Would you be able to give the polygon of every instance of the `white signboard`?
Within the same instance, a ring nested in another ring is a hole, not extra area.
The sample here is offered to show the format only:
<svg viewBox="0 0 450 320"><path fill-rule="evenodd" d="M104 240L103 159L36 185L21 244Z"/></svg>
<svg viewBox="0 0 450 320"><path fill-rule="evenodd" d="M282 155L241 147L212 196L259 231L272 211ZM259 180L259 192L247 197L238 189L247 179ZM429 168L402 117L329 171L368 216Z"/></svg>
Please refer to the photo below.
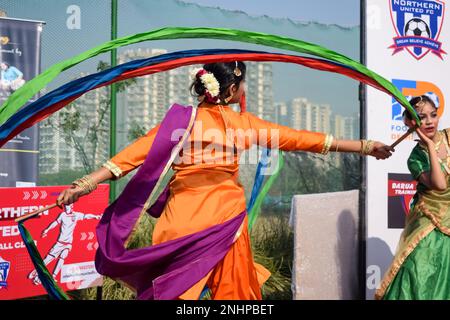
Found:
<svg viewBox="0 0 450 320"><path fill-rule="evenodd" d="M366 64L368 68L378 73L395 84L406 97L428 94L439 104L440 128L450 127L450 113L446 104L450 101L450 82L448 78L450 71L450 57L446 54L450 49L450 18L445 1L433 0L366 0ZM415 191L415 183L409 175L407 159L416 142L417 136L413 135L396 147L396 152L389 160L383 161L370 158L367 162L366 221L367 225L366 276L366 298L373 299L375 290L393 258L398 241L404 225L404 218L408 213L409 203ZM391 144L407 130L402 121L403 108L389 96L368 86L366 100L366 118L367 138Z"/></svg>

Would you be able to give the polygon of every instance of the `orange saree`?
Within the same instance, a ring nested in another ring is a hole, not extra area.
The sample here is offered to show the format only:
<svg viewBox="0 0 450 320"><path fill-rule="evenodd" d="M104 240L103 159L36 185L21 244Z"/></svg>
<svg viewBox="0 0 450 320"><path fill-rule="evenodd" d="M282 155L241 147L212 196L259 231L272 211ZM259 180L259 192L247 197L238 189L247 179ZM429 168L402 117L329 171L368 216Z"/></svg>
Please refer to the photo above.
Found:
<svg viewBox="0 0 450 320"><path fill-rule="evenodd" d="M196 120L187 144L173 166L175 173L170 182L170 196L153 232L153 245L197 232L232 219L241 213L246 209L246 201L243 188L238 179L240 151L248 149L254 144L258 144L287 151L303 150L319 153L324 151L331 142L331 137L325 134L293 129L262 120L247 112L243 113L234 112L230 107L202 103L198 108ZM211 289L213 299L226 300L236 299L245 300L261 299L261 286L270 276L270 272L254 262L249 237L246 218L237 235L234 244L221 262L205 277L183 294L179 299L198 299L205 284ZM121 177L142 164L151 146L159 126L149 131L147 135L139 139L119 153L104 165L117 177Z"/></svg>

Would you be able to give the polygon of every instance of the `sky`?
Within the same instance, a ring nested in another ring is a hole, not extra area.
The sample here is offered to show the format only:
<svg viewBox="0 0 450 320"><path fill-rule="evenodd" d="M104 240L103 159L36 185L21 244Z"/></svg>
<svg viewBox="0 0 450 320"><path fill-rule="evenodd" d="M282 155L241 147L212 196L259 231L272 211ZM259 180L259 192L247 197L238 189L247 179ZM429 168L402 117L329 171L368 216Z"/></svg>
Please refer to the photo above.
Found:
<svg viewBox="0 0 450 320"><path fill-rule="evenodd" d="M244 11L250 15L267 15L277 18L288 18L295 21L314 21L326 24L336 24L347 27L358 26L360 23L360 0L297 0L249 0L182 0L183 2L196 3L200 5L215 7L219 7L223 9ZM347 8L355 8L350 10Z"/></svg>

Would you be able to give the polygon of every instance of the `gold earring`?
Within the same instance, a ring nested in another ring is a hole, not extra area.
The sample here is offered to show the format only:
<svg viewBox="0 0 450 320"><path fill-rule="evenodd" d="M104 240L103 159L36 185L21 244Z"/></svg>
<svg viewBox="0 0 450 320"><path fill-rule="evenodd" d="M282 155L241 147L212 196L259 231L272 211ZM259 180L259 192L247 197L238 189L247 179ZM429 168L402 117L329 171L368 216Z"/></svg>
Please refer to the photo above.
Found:
<svg viewBox="0 0 450 320"><path fill-rule="evenodd" d="M230 96L224 99L225 103L227 103L232 100L233 96L234 95L230 95Z"/></svg>

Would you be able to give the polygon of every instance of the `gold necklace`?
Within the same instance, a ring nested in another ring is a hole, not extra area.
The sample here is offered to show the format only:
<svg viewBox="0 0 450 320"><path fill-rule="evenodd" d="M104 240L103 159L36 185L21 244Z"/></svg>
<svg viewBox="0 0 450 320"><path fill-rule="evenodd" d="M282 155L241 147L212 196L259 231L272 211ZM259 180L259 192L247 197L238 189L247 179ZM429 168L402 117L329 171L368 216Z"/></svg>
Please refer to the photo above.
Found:
<svg viewBox="0 0 450 320"><path fill-rule="evenodd" d="M440 137L438 142L436 142L434 148L436 152L438 152L441 145L443 141L443 137L441 133L438 130L436 134ZM419 139L419 144L422 148L426 150L427 148L425 144L421 141Z"/></svg>
<svg viewBox="0 0 450 320"><path fill-rule="evenodd" d="M438 130L437 134L438 134L440 138L438 142L436 143L435 144L435 148L436 152L438 152L441 145L443 141L443 137L441 133Z"/></svg>

